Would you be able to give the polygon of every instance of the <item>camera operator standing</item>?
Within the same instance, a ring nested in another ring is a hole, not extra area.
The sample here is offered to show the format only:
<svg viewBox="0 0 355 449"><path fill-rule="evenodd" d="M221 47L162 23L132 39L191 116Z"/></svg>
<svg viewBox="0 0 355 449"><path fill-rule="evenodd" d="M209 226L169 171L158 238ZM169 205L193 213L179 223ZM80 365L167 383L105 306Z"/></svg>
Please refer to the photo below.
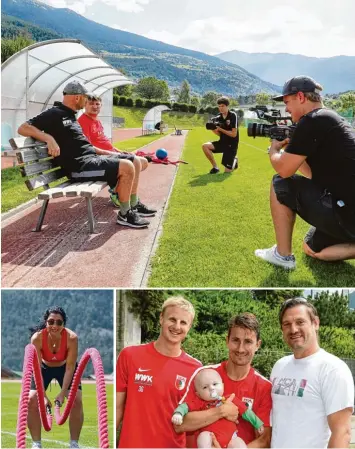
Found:
<svg viewBox="0 0 355 449"><path fill-rule="evenodd" d="M216 124L215 129L210 128L214 134L220 136L220 141L206 142L201 146L207 158L212 163L212 168L209 173L214 174L218 173L219 169L215 160L213 153L223 153L222 163L225 167L225 172L231 172L238 167L238 161L236 157L239 140L239 136L237 126L237 117L235 113L229 110L229 99L226 97L220 97L217 101L218 107L220 114L212 119L212 123Z"/></svg>
<svg viewBox="0 0 355 449"><path fill-rule="evenodd" d="M273 99L277 101L282 99L296 126L290 138L281 141L273 140L269 149L270 161L277 174L273 177L270 196L271 211L277 243L272 248L255 250L255 255L273 264L289 269L295 268L296 262L292 250L292 237L296 214L312 226L304 238L303 249L308 256L325 261L355 259L355 130L334 111L324 108L320 94L323 87L310 77L298 76L287 81L284 86L282 95ZM304 176L296 174L296 170ZM279 151L285 147L284 152Z"/></svg>

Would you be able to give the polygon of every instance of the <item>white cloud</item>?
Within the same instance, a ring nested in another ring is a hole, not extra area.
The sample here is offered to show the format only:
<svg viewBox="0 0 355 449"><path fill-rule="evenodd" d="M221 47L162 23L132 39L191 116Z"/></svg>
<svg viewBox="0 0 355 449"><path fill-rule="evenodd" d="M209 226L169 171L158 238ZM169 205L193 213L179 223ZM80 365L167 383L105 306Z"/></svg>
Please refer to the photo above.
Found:
<svg viewBox="0 0 355 449"><path fill-rule="evenodd" d="M149 4L149 0L102 0L102 4L103 3L107 4L105 5L114 6L118 11L132 13L137 13L145 10L143 6Z"/></svg>

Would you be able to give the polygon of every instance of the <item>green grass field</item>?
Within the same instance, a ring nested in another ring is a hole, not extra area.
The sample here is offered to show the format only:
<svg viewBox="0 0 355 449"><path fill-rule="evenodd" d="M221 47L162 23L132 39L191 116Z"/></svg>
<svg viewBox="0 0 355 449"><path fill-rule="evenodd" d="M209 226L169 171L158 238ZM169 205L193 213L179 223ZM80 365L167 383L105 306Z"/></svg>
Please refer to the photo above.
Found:
<svg viewBox="0 0 355 449"><path fill-rule="evenodd" d="M294 235L294 251L297 262L297 270L290 272L270 265L255 257L254 249L273 246L275 239L269 205L269 192L271 179L274 173L266 151L268 140L263 138L252 139L247 137L245 128L240 128L240 141L238 153L240 167L234 174L207 175L211 167L200 148L202 143L211 139L211 133L202 128L197 128L189 132L182 157L190 164L180 166L175 182L164 223L162 236L152 264L152 272L148 287L274 287L289 286L340 287L353 286L355 277L355 261L335 263L328 263L312 260L304 255L301 248L303 238L309 226L301 220L297 218ZM219 163L222 155L217 155L216 159Z"/></svg>
<svg viewBox="0 0 355 449"><path fill-rule="evenodd" d="M18 405L21 386L20 382L7 382L1 381L1 408L2 412L1 421L1 448L16 448L16 432ZM84 447L97 448L99 443L98 432L97 413L96 388L94 384L87 384L83 383L84 424L79 442L80 447ZM63 426L58 426L53 418L52 430L46 433L42 428L42 443L44 448L64 448L69 447L69 433L68 420ZM107 399L108 405L108 423L110 447L114 447L113 440L113 384L106 384ZM49 387L47 392L50 399L53 400L60 390L59 385ZM26 447L31 447L32 441L27 429Z"/></svg>

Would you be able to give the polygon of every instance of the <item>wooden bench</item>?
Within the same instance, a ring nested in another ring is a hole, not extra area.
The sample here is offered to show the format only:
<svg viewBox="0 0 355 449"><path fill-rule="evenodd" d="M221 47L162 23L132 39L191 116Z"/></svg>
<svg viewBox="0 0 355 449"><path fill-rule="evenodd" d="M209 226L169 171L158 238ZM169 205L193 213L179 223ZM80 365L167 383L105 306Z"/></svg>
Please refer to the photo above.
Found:
<svg viewBox="0 0 355 449"><path fill-rule="evenodd" d="M107 186L106 182L99 181L77 182L71 181L67 179L59 185L51 188L49 184L66 177L64 170L56 165L52 157L48 155L47 147L45 143L37 141L31 138L18 137L9 140L11 146L15 152L20 168L22 176L27 177L25 184L30 191L44 186L44 190L38 194L38 199L43 201L42 206L36 227L33 231L40 232L50 199L66 196L67 197L75 197L80 196L86 199L89 229L90 233L94 233L95 225L92 204L93 197L100 191Z"/></svg>

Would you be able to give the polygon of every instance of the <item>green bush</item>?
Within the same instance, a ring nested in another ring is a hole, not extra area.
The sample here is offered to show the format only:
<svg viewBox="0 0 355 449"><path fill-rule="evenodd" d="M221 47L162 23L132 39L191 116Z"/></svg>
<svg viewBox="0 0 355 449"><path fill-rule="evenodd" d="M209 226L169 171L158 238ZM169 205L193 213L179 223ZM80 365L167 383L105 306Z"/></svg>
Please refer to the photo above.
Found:
<svg viewBox="0 0 355 449"><path fill-rule="evenodd" d="M127 98L126 101L126 106L129 107L133 107L133 99L131 98Z"/></svg>
<svg viewBox="0 0 355 449"><path fill-rule="evenodd" d="M113 94L113 104L114 106L118 106L119 102L119 96L117 94Z"/></svg>
<svg viewBox="0 0 355 449"><path fill-rule="evenodd" d="M137 98L135 101L135 107L140 108L142 108L144 103L142 99L141 98Z"/></svg>
<svg viewBox="0 0 355 449"><path fill-rule="evenodd" d="M204 108L202 106L199 110L199 114L204 114L206 112Z"/></svg>
<svg viewBox="0 0 355 449"><path fill-rule="evenodd" d="M127 98L125 96L121 96L119 97L119 101L118 105L121 106L126 106Z"/></svg>
<svg viewBox="0 0 355 449"><path fill-rule="evenodd" d="M192 113L196 113L197 111L197 107L194 105L189 105L188 108L188 112Z"/></svg>

